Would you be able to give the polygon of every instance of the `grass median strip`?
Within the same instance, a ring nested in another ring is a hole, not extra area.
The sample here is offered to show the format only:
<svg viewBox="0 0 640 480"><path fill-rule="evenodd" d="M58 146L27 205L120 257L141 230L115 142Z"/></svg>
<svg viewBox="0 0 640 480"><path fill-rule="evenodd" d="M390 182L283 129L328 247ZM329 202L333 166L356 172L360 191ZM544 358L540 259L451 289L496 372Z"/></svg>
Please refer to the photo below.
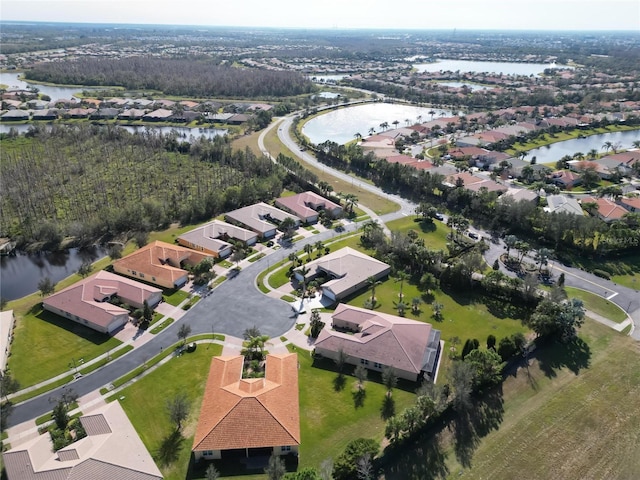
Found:
<svg viewBox="0 0 640 480"><path fill-rule="evenodd" d="M152 334L156 334L158 333L167 327L174 322L174 318L168 318L160 324L155 327L148 332Z"/></svg>

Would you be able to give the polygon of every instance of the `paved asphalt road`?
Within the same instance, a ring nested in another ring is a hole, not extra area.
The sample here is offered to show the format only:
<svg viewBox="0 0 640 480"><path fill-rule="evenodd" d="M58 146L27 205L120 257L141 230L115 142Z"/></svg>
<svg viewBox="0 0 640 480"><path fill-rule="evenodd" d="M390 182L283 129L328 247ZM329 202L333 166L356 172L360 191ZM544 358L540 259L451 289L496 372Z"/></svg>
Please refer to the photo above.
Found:
<svg viewBox="0 0 640 480"><path fill-rule="evenodd" d="M52 406L48 399L52 397L59 397L63 389L68 387L81 396L103 387L140 365L177 341L177 331L183 323L190 324L193 334L217 332L241 338L244 329L257 325L262 333L276 338L294 326L295 317L289 304L262 294L256 287L255 279L260 272L288 256L294 249L282 248L246 267L234 278L224 282L199 302L179 320L172 324L151 340L95 372L69 384L18 405L9 419L9 427L38 417L51 410ZM553 262L554 272L565 272L565 285L581 288L601 296L605 296L629 313L635 324L634 338L640 341L640 293L583 271ZM351 176L323 165L306 152L301 151L287 133L293 117L287 117L281 122L274 122L265 132L272 128L278 128L278 135L288 148L303 160L363 189L387 198L401 205L401 210L380 217L383 222L414 214L415 204L394 194L390 194L370 184L355 180ZM314 243L319 240L326 241L337 234L333 231L327 231L295 243L295 252L301 249L308 243ZM503 243L491 244L486 256L489 265L504 251ZM353 231L359 227L353 222L345 227L345 231ZM476 230L480 234L487 235L481 231Z"/></svg>

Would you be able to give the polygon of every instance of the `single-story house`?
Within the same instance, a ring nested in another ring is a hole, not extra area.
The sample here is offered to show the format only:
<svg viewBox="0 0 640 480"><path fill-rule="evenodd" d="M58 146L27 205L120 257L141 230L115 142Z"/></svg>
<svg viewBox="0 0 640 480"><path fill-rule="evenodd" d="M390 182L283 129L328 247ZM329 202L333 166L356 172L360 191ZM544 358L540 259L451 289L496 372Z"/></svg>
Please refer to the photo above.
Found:
<svg viewBox="0 0 640 480"><path fill-rule="evenodd" d="M290 218L294 221L296 229L299 225L301 221L296 217L284 211L263 202L261 202L235 210L226 214L225 221L250 229L259 235L258 236L264 239L274 237L278 226L285 218Z"/></svg>
<svg viewBox="0 0 640 480"><path fill-rule="evenodd" d="M121 111L116 108L100 108L91 115L90 119L115 119Z"/></svg>
<svg viewBox="0 0 640 480"><path fill-rule="evenodd" d="M577 185L581 184L582 182L581 176L578 174L569 170L560 170L552 173L551 178L551 182L566 189L570 189Z"/></svg>
<svg viewBox="0 0 640 480"><path fill-rule="evenodd" d="M462 187L470 191L479 192L481 188L485 188L489 191L504 192L508 190L507 186L498 183L490 179L477 176L467 172L460 172L448 176L443 183L444 186L451 188L458 186L458 182L462 182Z"/></svg>
<svg viewBox="0 0 640 480"><path fill-rule="evenodd" d="M435 380L441 351L440 331L432 328L430 324L371 310L339 303L332 317L332 329L324 328L320 333L315 343L315 354L335 360L341 350L347 356L346 363L353 365L362 365L368 369L381 372L385 366L391 367L398 378L414 381L419 381L423 379Z"/></svg>
<svg viewBox="0 0 640 480"><path fill-rule="evenodd" d="M161 108L156 110L155 110L146 114L142 117L144 121L169 121L173 115L172 111Z"/></svg>
<svg viewBox="0 0 640 480"><path fill-rule="evenodd" d="M516 203L522 201L531 202L529 203L537 204L539 196L536 191L523 188L509 188L499 199L500 201L504 201L508 199L512 199Z"/></svg>
<svg viewBox="0 0 640 480"><path fill-rule="evenodd" d="M15 325L15 318L12 310L9 310L0 312L0 371L4 372L6 368L12 341L13 333L13 329Z"/></svg>
<svg viewBox="0 0 640 480"><path fill-rule="evenodd" d="M118 115L119 120L120 119L127 120L138 120L143 118L146 113L146 110L138 109L134 108L131 108L124 111Z"/></svg>
<svg viewBox="0 0 640 480"><path fill-rule="evenodd" d="M180 287L187 283L189 273L181 267L185 264L194 265L199 263L204 259L212 256L197 252L193 250L159 241L156 241L145 246L133 253L114 262L113 267L115 272L124 275L141 279L149 283L170 289Z"/></svg>
<svg viewBox="0 0 640 480"><path fill-rule="evenodd" d="M267 354L264 378L242 378L244 356L213 357L206 385L192 449L196 461L243 457L297 454L300 443L300 422L298 380L298 362L296 354Z"/></svg>
<svg viewBox="0 0 640 480"><path fill-rule="evenodd" d="M79 119L82 118L87 118L95 112L96 110L92 108L74 108L67 111L67 114L69 118Z"/></svg>
<svg viewBox="0 0 640 480"><path fill-rule="evenodd" d="M17 109L15 110L10 110L3 114L1 117L3 121L26 121L30 119L31 110L21 110Z"/></svg>
<svg viewBox="0 0 640 480"><path fill-rule="evenodd" d="M131 480L161 480L163 476L119 403L115 401L79 418L87 436L53 453L52 438L47 434L39 435L4 453L3 458L8 480L70 480L81 479L104 480L124 479Z"/></svg>
<svg viewBox="0 0 640 480"><path fill-rule="evenodd" d="M276 199L275 206L296 216L303 222L309 224L318 221L318 212L322 210L326 211L332 218L338 218L342 213L342 207L339 205L311 191L307 191L299 194L287 197L283 197Z"/></svg>
<svg viewBox="0 0 640 480"><path fill-rule="evenodd" d="M368 279L372 277L378 280L390 274L391 267L387 264L349 247L345 247L306 264L309 271L305 279L309 281L321 276L327 276L331 279L322 285L322 294L334 303L367 286ZM303 278L299 271L295 271L296 279L301 282Z"/></svg>
<svg viewBox="0 0 640 480"><path fill-rule="evenodd" d="M610 179L612 174L612 169L602 163L594 161L576 160L572 160L567 162L570 170L579 174L581 174L586 170L592 169L598 174L600 178L605 179Z"/></svg>
<svg viewBox="0 0 640 480"><path fill-rule="evenodd" d="M106 271L101 271L48 297L43 302L44 309L103 333L111 334L128 322L129 318L129 310L112 304L108 301L116 296L124 303L136 308L142 308L145 301L152 309L162 300L162 290Z"/></svg>
<svg viewBox="0 0 640 480"><path fill-rule="evenodd" d="M640 212L640 197L629 196L631 197L621 197L617 202L628 211L633 213L634 212Z"/></svg>
<svg viewBox="0 0 640 480"><path fill-rule="evenodd" d="M232 246L227 240L232 239L243 242L245 245L250 246L255 244L257 240L257 234L252 231L224 222L217 220L211 222L203 225L181 235L177 239L178 243L185 247L207 253L217 258L224 258L228 256L232 253Z"/></svg>
<svg viewBox="0 0 640 480"><path fill-rule="evenodd" d="M596 216L607 223L621 219L625 214L629 213L627 210L613 201L606 198L588 196L581 199L581 204L583 207L588 204L592 203L597 205Z"/></svg>
<svg viewBox="0 0 640 480"><path fill-rule="evenodd" d="M34 112L32 116L32 120L47 121L52 121L57 119L59 110L54 108L53 109L39 110Z"/></svg>
<svg viewBox="0 0 640 480"><path fill-rule="evenodd" d="M544 207L543 211L550 213L566 213L583 216L584 214L579 202L576 199L568 197L564 195L551 195L546 198L547 202L547 207Z"/></svg>

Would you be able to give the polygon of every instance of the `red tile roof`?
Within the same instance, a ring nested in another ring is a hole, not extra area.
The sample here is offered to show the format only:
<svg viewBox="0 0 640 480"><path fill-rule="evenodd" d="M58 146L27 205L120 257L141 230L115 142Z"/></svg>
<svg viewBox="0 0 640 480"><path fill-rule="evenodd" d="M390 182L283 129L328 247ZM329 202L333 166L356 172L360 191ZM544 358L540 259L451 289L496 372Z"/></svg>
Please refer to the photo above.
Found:
<svg viewBox="0 0 640 480"><path fill-rule="evenodd" d="M300 422L298 388L298 363L296 354L267 355L265 378L241 379L243 356L213 357L193 444L194 451L268 447L300 445Z"/></svg>

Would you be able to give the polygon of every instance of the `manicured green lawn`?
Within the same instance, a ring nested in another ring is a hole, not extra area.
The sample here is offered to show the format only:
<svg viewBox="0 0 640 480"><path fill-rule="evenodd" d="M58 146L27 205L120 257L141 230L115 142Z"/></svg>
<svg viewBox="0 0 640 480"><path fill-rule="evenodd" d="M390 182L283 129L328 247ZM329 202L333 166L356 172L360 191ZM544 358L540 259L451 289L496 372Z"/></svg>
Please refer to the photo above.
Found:
<svg viewBox="0 0 640 480"><path fill-rule="evenodd" d="M626 313L616 305L610 301L602 297L580 289L569 287L565 287L568 297L577 298L583 301L586 309L592 311L609 319L615 322L620 323L627 319Z"/></svg>
<svg viewBox="0 0 640 480"><path fill-rule="evenodd" d="M167 363L118 393L117 398L125 397L120 402L140 436L167 480L185 480L190 460L193 437L200 412L200 405L212 357L221 353L222 349L220 345L211 344L208 349L206 345L199 345L195 352L189 353L173 358ZM190 414L183 431L184 438L174 444L176 459L169 464L165 464L160 456L159 450L163 440L168 439L174 428L170 423L166 411L166 401L179 393L185 393L191 402Z"/></svg>
<svg viewBox="0 0 640 480"><path fill-rule="evenodd" d="M163 299L168 303L173 306L177 306L183 301L187 299L189 294L182 290L169 291L171 292L168 294L163 294Z"/></svg>
<svg viewBox="0 0 640 480"><path fill-rule="evenodd" d="M334 381L337 376L333 362L324 361L316 364L323 368L314 367L312 359L309 352L299 349L298 354L300 365L299 373L301 430L300 467L318 467L322 461L330 457L335 459L342 451L349 441L359 437L374 438L382 441L385 423L381 416L381 411L386 390L378 378L376 383L372 372L369 372L369 379L365 384L366 395L362 406L356 408L353 396L355 381L354 376L346 375L344 389L340 391L334 390ZM412 388L408 391L395 389L392 396L397 413L413 403L415 396Z"/></svg>
<svg viewBox="0 0 640 480"><path fill-rule="evenodd" d="M459 353L465 340L475 338L484 346L489 335L494 335L498 341L519 331L526 335L530 330L522 323L522 312L519 308L481 296L470 290L464 293L436 290L431 298L424 298L415 285L405 282L403 288L404 303L408 305L405 314L406 318L430 323L435 328L441 331L441 337L445 342L438 382L444 382L450 363L448 352L452 346L451 339L457 337L461 343L456 348ZM376 287L377 311L398 315L395 306L399 299L399 285L392 277ZM354 297L346 300L348 304L363 308L365 301L372 295L369 289ZM434 301L442 304L443 321L437 321L432 318L433 310L431 305ZM423 298L418 315L411 311L412 298Z"/></svg>
<svg viewBox="0 0 640 480"><path fill-rule="evenodd" d="M408 216L387 223L387 227L392 231L407 234L409 230L413 230L419 234L420 238L423 238L427 247L434 250L446 249L447 237L451 230L443 223L435 219L433 223L423 222L416 222L417 216Z"/></svg>
<svg viewBox="0 0 640 480"><path fill-rule="evenodd" d="M608 272L611 276L611 280L616 283L636 290L640 290L640 253L632 253L614 258L592 259L576 256L570 259L572 266L589 271L593 271L597 269Z"/></svg>
<svg viewBox="0 0 640 480"><path fill-rule="evenodd" d="M9 367L14 377L19 381L22 388L30 386L59 374L71 370L69 366L74 359L77 363L81 358L87 361L118 346L122 343L115 338L97 332L89 328L49 312L43 310L39 303L26 315L17 317L16 327L9 362Z"/></svg>
<svg viewBox="0 0 640 480"><path fill-rule="evenodd" d="M162 241L170 244L174 244L176 239L181 235L199 226L209 222L211 220L207 220L206 222L195 224L183 226L177 225L173 225L167 229L162 231L151 232L149 235L149 242L158 241Z"/></svg>

